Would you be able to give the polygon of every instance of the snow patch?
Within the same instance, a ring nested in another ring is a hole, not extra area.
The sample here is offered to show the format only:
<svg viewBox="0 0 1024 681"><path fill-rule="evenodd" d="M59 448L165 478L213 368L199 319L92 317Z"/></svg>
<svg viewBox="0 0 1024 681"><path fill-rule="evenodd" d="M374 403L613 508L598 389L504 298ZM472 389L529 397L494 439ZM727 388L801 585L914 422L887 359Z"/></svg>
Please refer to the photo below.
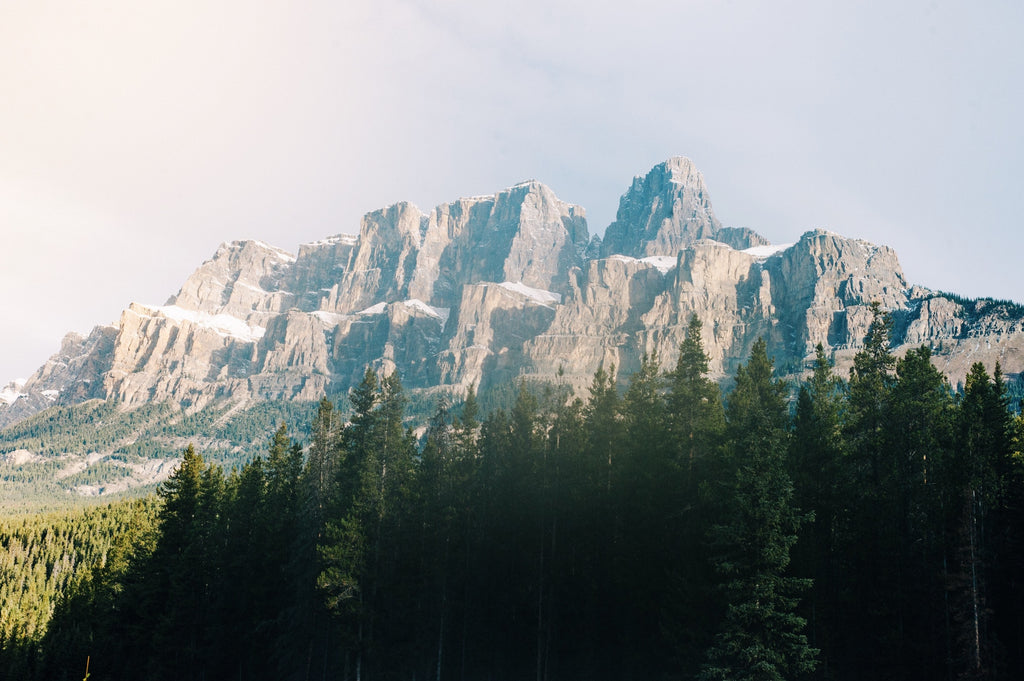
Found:
<svg viewBox="0 0 1024 681"><path fill-rule="evenodd" d="M355 314L362 315L375 315L384 313L387 305L385 302L381 302L358 312Z"/></svg>
<svg viewBox="0 0 1024 681"><path fill-rule="evenodd" d="M28 395L21 392L28 380L19 378L11 382L0 391L0 401L9 405L21 398Z"/></svg>
<svg viewBox="0 0 1024 681"><path fill-rule="evenodd" d="M244 282L236 282L236 285L239 285L243 287L265 295L271 293L260 287Z"/></svg>
<svg viewBox="0 0 1024 681"><path fill-rule="evenodd" d="M560 304L562 299L561 295L553 292L534 288L525 285L520 282L506 282L499 283L499 286L524 296L542 305L556 304Z"/></svg>
<svg viewBox="0 0 1024 681"><path fill-rule="evenodd" d="M331 236L324 239L304 244L305 246L314 247L323 247L332 246L340 244L355 245L358 241L358 235L342 234Z"/></svg>
<svg viewBox="0 0 1024 681"><path fill-rule="evenodd" d="M266 329L260 326L250 325L242 319L226 314L212 314L200 311L187 310L176 305L160 306L143 305L142 307L151 312L156 316L160 316L179 322L187 321L211 330L223 337L235 338L248 342L255 342L264 336Z"/></svg>
<svg viewBox="0 0 1024 681"><path fill-rule="evenodd" d="M766 258L786 250L794 245L793 243L787 243L785 244L777 244L758 246L745 249L741 252L754 256L756 258Z"/></svg>
<svg viewBox="0 0 1024 681"><path fill-rule="evenodd" d="M676 267L677 261L677 256L650 256L639 259L628 256L615 254L609 257L609 259L625 262L638 263L658 269L664 275Z"/></svg>
<svg viewBox="0 0 1024 681"><path fill-rule="evenodd" d="M418 299L411 299L402 302L405 306L411 307L425 313L430 316L441 320L443 327L447 322L450 312L450 308L437 308L429 305Z"/></svg>
<svg viewBox="0 0 1024 681"><path fill-rule="evenodd" d="M676 267L678 261L676 256L650 256L640 259L640 262L653 266L663 274L665 274Z"/></svg>
<svg viewBox="0 0 1024 681"><path fill-rule="evenodd" d="M296 261L296 257L284 250L260 240L254 240L253 243L270 251L281 260L286 262L293 263Z"/></svg>
<svg viewBox="0 0 1024 681"><path fill-rule="evenodd" d="M53 389L50 389L41 391L42 396L46 398L51 401L55 401L59 395L60 390Z"/></svg>
<svg viewBox="0 0 1024 681"><path fill-rule="evenodd" d="M338 326L346 317L346 315L317 310L311 313L312 316L329 326Z"/></svg>

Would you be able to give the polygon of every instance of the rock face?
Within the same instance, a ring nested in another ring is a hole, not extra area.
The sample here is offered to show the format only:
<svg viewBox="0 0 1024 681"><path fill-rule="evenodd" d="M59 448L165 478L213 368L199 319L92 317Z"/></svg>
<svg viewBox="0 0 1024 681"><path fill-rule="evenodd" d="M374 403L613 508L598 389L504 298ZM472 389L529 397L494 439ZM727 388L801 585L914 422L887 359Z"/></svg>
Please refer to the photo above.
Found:
<svg viewBox="0 0 1024 681"><path fill-rule="evenodd" d="M559 373L583 392L599 364L614 365L623 379L635 370L644 354L655 353L664 367L673 365L691 314L700 317L714 375L729 376L758 337L765 337L782 373L800 373L819 342L833 354L841 371L862 343L875 301L894 314L896 351L924 344L934 347L936 365L957 383L977 360L1015 374L1024 368L1024 309L1011 303L963 300L908 285L893 250L823 231L806 232L795 245L773 246L751 230L723 227L715 217L702 176L689 160L675 157L632 181L598 251L590 240L583 209L560 201L548 187L531 180L489 196L460 199L425 213L404 202L365 215L358 236L339 235L301 246L296 256L255 240L222 245L164 305L130 304L115 326L98 327L86 338L69 334L59 351L27 381L0 390L0 425L10 424L55 404L71 404L94 398L113 399L127 406L170 400L189 410L220 402L273 399L310 400L347 390L361 379L366 366L398 372L409 389L460 392L472 383L483 389L521 376L550 379Z"/></svg>
<svg viewBox="0 0 1024 681"><path fill-rule="evenodd" d="M57 404L73 404L96 398L105 398L104 375L109 371L118 329L114 326L98 326L86 337L71 332L65 336L58 351L25 382L18 381L10 384L0 392L0 425L9 425Z"/></svg>
<svg viewBox="0 0 1024 681"><path fill-rule="evenodd" d="M635 177L632 185L620 201L616 220L607 228L602 246L602 256L620 254L634 257L655 256L672 256L698 240L714 239L740 249L769 244L767 240L750 230L739 228L724 229L714 214L702 175L688 158L676 157L656 166L643 177Z"/></svg>

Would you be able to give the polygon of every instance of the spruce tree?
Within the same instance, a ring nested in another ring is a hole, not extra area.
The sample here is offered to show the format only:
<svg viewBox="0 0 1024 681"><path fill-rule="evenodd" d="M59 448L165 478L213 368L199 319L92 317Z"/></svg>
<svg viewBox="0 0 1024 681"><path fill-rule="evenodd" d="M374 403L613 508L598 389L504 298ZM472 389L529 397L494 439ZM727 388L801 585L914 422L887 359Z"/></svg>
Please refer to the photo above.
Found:
<svg viewBox="0 0 1024 681"><path fill-rule="evenodd" d="M885 493L889 500L892 517L888 518L887 560L894 575L895 591L879 595L887 601L899 624L890 634L899 646L899 654L903 665L910 664L920 675L933 676L943 674L941 660L933 652L942 648L945 638L944 606L947 596L940 576L943 562L942 502L939 485L941 470L950 453L950 445L953 440L953 405L951 388L945 378L932 364L930 348L924 346L909 351L897 361L895 382L891 391L889 432L886 439L889 444L887 478L892 481Z"/></svg>
<svg viewBox="0 0 1024 681"><path fill-rule="evenodd" d="M668 376L668 391L666 408L670 434L676 450L674 454L677 465L684 473L687 490L692 496L702 475L700 470L701 460L710 455L722 434L725 425L720 390L717 384L708 377L709 359L704 349L701 333L702 325L697 315L693 314L690 319L686 336L681 344L678 360L674 370Z"/></svg>
<svg viewBox="0 0 1024 681"><path fill-rule="evenodd" d="M206 610L207 579L199 521L201 514L204 461L191 444L184 451L182 460L175 472L159 487L158 492L164 504L159 515L160 537L151 560L152 577L148 583L154 598L151 606L158 617L154 627L151 651L161 650L164 656L161 664L157 664L155 656L150 657L150 678L200 678L205 672L205 661L202 657L203 621Z"/></svg>
<svg viewBox="0 0 1024 681"><path fill-rule="evenodd" d="M627 655L637 660L653 659L653 651L664 646L661 635L663 596L667 577L664 556L667 536L679 510L672 504L677 487L672 474L671 441L668 433L665 402L665 382L655 355L644 354L638 371L631 376L622 404L626 441L621 457L620 478L612 483L617 517L622 520L621 543L616 547L614 589L619 594L631 593L629 599L619 605L621 610L622 646ZM649 671L644 666L637 671Z"/></svg>
<svg viewBox="0 0 1024 681"><path fill-rule="evenodd" d="M411 543L412 525L410 521L414 468L414 440L403 424L406 399L398 374L392 373L379 382L373 370L368 368L362 383L351 391L350 397L354 410L351 420L342 433L336 510L326 526L325 539L320 548L323 569L318 579L328 608L339 617L347 633L345 645L359 676L363 673L363 664L380 664L378 640L385 636L402 636L397 624L410 625L407 620L396 620L391 630L385 631L380 628L380 614L400 606L405 586L399 576L406 568L404 546Z"/></svg>
<svg viewBox="0 0 1024 681"><path fill-rule="evenodd" d="M616 466L622 463L617 460L623 446L624 433L620 409L620 401L616 386L615 365L606 371L602 362L597 368L590 387L590 396L584 411L585 423L588 441L588 450L592 459L590 467L595 485L604 488L610 496Z"/></svg>
<svg viewBox="0 0 1024 681"><path fill-rule="evenodd" d="M811 644L822 649L822 666L828 670L833 652L833 636L842 623L843 613L839 603L840 563L837 559L837 547L842 541L846 530L843 511L846 495L851 491L845 469L845 443L842 432L845 403L844 382L832 372L832 365L821 342L816 347L812 376L800 387L797 399L789 461L794 485L794 502L797 507L814 513L813 520L802 527L799 541L793 549L794 573L813 578L813 586L802 609L809 621L808 631Z"/></svg>
<svg viewBox="0 0 1024 681"><path fill-rule="evenodd" d="M896 360L890 349L892 318L875 302L871 308L873 317L862 348L855 356L849 379L848 411L844 429L847 451L844 461L850 492L843 515L849 530L837 559L846 571L840 578L843 588L841 595L842 611L847 612L851 631L858 632L859 637L851 637L842 653L844 664L855 664L867 648L877 652L862 664L868 664L878 674L890 674L899 657L899 617L891 597L898 585L898 566L888 558L894 547L897 524L891 441L892 393L896 378L894 371Z"/></svg>
<svg viewBox="0 0 1024 681"><path fill-rule="evenodd" d="M800 594L808 588L810 580L787 575L791 551L804 518L792 505L793 486L784 466L788 441L788 419L785 383L772 379L772 361L768 358L763 338L754 344L748 364L737 369L735 388L729 399L726 413L729 455L734 474L726 519L712 528L715 566L720 576L727 605L723 623L708 654L700 679L780 681L808 673L815 668L817 651L809 645L803 630L806 621L795 613Z"/></svg>
<svg viewBox="0 0 1024 681"><path fill-rule="evenodd" d="M701 321L695 313L690 319L686 335L680 346L676 367L667 376L666 413L670 486L665 512L669 520L663 540L667 551L673 556L696 556L706 554L706 528L714 521L708 491L709 483L721 461L720 449L725 425L725 418L719 385L709 378L709 358L703 347ZM668 635L680 665L687 671L696 671L702 653L711 644L712 616L719 605L713 584L716 579L706 560L690 560L670 561L666 577L668 588L663 599L663 631Z"/></svg>
<svg viewBox="0 0 1024 681"><path fill-rule="evenodd" d="M1009 484L1014 485L1012 426L1000 367L993 381L981 363L975 363L966 377L957 420L957 447L947 477L951 515L949 529L956 568L950 574L950 586L957 653L954 659L961 674L969 678L982 678L994 673L998 647L992 625L992 609L999 606L991 597L995 567L996 539L1007 535L1000 520L1013 516L1003 512Z"/></svg>

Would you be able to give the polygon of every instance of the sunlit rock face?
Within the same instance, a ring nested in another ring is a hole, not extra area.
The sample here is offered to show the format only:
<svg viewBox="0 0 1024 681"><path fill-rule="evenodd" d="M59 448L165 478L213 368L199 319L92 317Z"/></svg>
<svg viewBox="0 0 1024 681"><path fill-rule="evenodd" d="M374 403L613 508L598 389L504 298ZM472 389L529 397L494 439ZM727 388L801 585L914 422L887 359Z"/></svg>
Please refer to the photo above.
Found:
<svg viewBox="0 0 1024 681"><path fill-rule="evenodd" d="M656 166L644 176L635 178L631 186L621 198L616 220L607 228L602 245L602 256L620 254L634 257L655 256L672 256L697 241L709 239L720 241L739 249L768 244L767 240L750 230L741 228L724 228L715 216L702 174L688 158L676 157Z"/></svg>
<svg viewBox="0 0 1024 681"><path fill-rule="evenodd" d="M716 218L702 176L689 159L672 158L634 180L621 199L616 221L606 228L603 242L591 241L583 208L563 202L541 182L527 181L491 195L457 199L426 212L405 202L366 214L356 235L340 234L300 246L297 256L256 240L223 244L163 305L132 303L114 325L97 327L89 336L68 335L58 352L31 377L0 389L0 425L9 424L49 407L102 397L130 406L169 400L191 410L215 403L273 399L314 400L327 393L342 394L361 379L367 366L386 372L397 371L408 389L460 393L472 384L481 389L522 377L566 382L583 395L597 366L615 367L622 381L649 355L668 368L674 365L691 314L700 317L713 376L730 376L758 338L764 336L782 374L800 375L820 342L844 373L867 333L874 301L893 314L894 351L929 344L936 364L956 384L976 360L1014 374L1024 366L1024 314L1015 304L965 300L908 285L892 249L818 230L805 233L796 244L773 246L752 230L723 227Z"/></svg>

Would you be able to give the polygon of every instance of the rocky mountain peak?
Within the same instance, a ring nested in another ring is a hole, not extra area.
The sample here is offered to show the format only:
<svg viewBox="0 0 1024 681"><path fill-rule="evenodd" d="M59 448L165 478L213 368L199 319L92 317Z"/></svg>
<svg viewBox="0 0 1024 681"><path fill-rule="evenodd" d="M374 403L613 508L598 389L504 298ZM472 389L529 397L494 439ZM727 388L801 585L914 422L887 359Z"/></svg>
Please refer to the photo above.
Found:
<svg viewBox="0 0 1024 681"><path fill-rule="evenodd" d="M319 309L333 313L350 314L390 300L416 300L441 308L457 307L462 286L479 281L518 282L538 289L564 290L569 269L581 263L589 236L583 209L563 202L546 185L531 179L490 195L464 198L438 206L427 215L410 203L401 203L367 214L362 221L359 236L333 290Z"/></svg>
<svg viewBox="0 0 1024 681"><path fill-rule="evenodd" d="M703 176L690 159L683 157L673 157L651 169L645 176L636 176L628 191L621 197L616 219L606 230L602 246L602 256L618 254L633 257L670 256L698 241L705 239L720 241L738 249L767 244L767 240L748 229L724 228L715 216Z"/></svg>
<svg viewBox="0 0 1024 681"><path fill-rule="evenodd" d="M583 393L599 363L618 366L621 378L638 368L642 355L656 353L666 367L674 363L691 314L700 317L714 376L728 376L761 336L785 373L798 373L819 342L832 354L841 372L863 341L875 301L894 314L894 344L932 344L937 365L956 382L974 361L1001 362L1008 375L1024 369L1024 307L973 304L908 285L893 249L819 230L806 233L792 246L772 246L751 230L723 227L715 216L703 178L690 159L672 158L633 179L599 250L590 242L584 209L560 200L545 184L531 179L489 195L457 199L426 212L405 201L371 212L360 221L358 237L343 234L300 246L297 257L256 240L225 243L187 279L165 306L132 304L115 327L98 327L87 337L69 336L57 354L23 384L9 386L0 397L0 424L11 423L55 404L72 404L91 398L113 399L128 407L167 400L190 410L221 402L269 399L314 400L325 393L341 394L360 380L366 367L398 372L410 390L457 392L473 383L481 390L522 376L548 380L560 372Z"/></svg>
<svg viewBox="0 0 1024 681"><path fill-rule="evenodd" d="M287 292L282 290L282 282L296 261L295 256L281 249L257 240L242 240L221 244L211 259L202 264L185 282L179 292L168 300L168 304L190 310L229 314L245 318L254 312L272 313L280 311L290 298Z"/></svg>

